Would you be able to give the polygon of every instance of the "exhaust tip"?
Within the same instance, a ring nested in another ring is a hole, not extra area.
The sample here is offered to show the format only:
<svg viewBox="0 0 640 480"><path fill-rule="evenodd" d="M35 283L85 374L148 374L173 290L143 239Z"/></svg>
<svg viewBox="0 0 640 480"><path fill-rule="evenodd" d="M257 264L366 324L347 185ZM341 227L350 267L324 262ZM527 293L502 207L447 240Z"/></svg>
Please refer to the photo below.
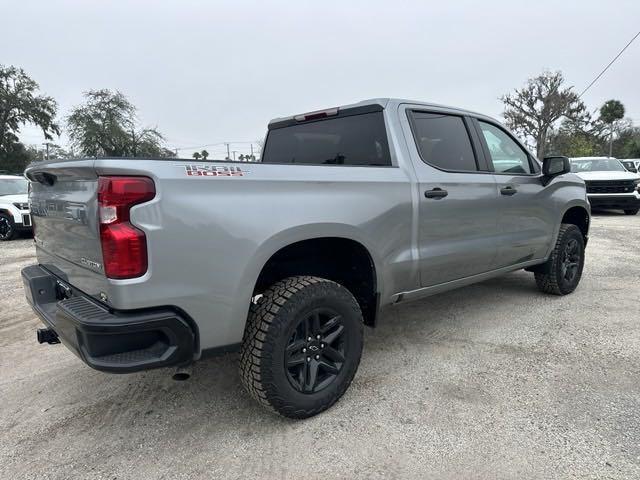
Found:
<svg viewBox="0 0 640 480"><path fill-rule="evenodd" d="M189 379L191 377L192 373L192 368L189 364L189 366L183 367L179 367L177 368L171 378L175 381L185 381Z"/></svg>
<svg viewBox="0 0 640 480"><path fill-rule="evenodd" d="M45 343L50 344L59 344L60 342L58 335L55 331L49 328L42 329L37 329L37 341L41 344Z"/></svg>

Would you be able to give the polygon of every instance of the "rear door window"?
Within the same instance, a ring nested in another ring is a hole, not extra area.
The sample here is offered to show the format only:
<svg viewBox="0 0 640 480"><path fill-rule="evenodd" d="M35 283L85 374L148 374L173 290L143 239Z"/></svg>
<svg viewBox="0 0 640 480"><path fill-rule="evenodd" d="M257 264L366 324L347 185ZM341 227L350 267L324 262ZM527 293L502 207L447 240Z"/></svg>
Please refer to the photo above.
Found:
<svg viewBox="0 0 640 480"><path fill-rule="evenodd" d="M461 116L418 111L411 111L409 115L411 126L418 151L423 161L428 164L447 171L477 171L478 167L465 121Z"/></svg>
<svg viewBox="0 0 640 480"><path fill-rule="evenodd" d="M381 111L348 116L329 118L318 121L307 122L271 129L268 134L262 158L262 163L281 163L327 165L376 166L390 166L391 162L383 113Z"/></svg>

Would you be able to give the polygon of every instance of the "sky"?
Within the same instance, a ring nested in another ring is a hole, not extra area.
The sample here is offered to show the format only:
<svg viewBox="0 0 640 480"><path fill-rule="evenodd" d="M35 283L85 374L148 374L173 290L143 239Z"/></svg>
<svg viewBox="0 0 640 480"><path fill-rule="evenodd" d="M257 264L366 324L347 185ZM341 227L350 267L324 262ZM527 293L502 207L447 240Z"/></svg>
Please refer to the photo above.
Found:
<svg viewBox="0 0 640 480"><path fill-rule="evenodd" d="M399 97L457 106L499 118L503 107L498 97L524 85L527 79L546 70L562 70L568 83L581 92L628 41L640 30L640 1L516 1L332 1L194 1L0 0L0 64L20 66L40 84L40 91L57 99L61 124L72 107L81 103L83 91L105 88L120 90L137 106L140 122L163 133L170 148L179 148L181 157L189 157L196 147L206 145L213 158L225 158L224 142L231 142L231 149L247 154L251 143L264 137L269 119L380 97ZM640 126L640 37L583 97L590 110L594 110L611 97L624 102L628 117ZM37 129L26 127L20 134L22 142L39 145L45 140ZM69 140L64 135L58 142L63 145Z"/></svg>

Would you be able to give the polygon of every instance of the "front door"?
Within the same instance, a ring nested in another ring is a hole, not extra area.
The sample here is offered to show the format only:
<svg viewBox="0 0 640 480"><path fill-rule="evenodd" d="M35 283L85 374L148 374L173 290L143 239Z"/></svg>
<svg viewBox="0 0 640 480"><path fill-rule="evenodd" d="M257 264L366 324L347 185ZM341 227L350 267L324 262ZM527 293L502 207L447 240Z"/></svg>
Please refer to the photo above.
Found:
<svg viewBox="0 0 640 480"><path fill-rule="evenodd" d="M549 206L553 203L551 197L554 186L545 187L542 181L539 165L527 151L505 130L497 124L478 120L476 125L485 155L493 169L498 192L500 197L498 227L501 236L499 241L496 268L504 267L544 258L551 243L555 226L557 222L557 212Z"/></svg>

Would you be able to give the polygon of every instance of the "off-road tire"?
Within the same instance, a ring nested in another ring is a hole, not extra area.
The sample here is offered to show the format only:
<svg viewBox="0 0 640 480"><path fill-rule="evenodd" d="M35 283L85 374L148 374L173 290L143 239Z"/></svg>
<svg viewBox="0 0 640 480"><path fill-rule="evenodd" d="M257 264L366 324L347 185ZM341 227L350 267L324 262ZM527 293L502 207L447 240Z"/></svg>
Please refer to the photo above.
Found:
<svg viewBox="0 0 640 480"><path fill-rule="evenodd" d="M540 270L535 273L536 284L540 290L546 293L557 295L565 295L573 292L579 283L583 271L585 246L581 230L576 225L570 224L561 224L560 230L558 236L555 246L547 262ZM562 269L563 257L566 251L568 243L574 240L576 241L579 249L579 258L577 270L575 277L568 282L562 274Z"/></svg>
<svg viewBox="0 0 640 480"><path fill-rule="evenodd" d="M627 215L636 215L640 210L639 208L634 208L636 209L625 209L624 212Z"/></svg>
<svg viewBox="0 0 640 480"><path fill-rule="evenodd" d="M331 407L344 393L349 386L359 365L363 344L363 319L359 305L351 293L343 286L333 281L311 276L294 276L277 282L267 289L259 300L251 305L240 354L240 372L243 385L250 395L263 406L270 410L290 418L306 418L317 414ZM329 308L339 313L344 329L344 361L339 372L327 386L314 393L303 393L295 388L288 377L285 359L285 352L292 333L306 313L321 308Z"/></svg>
<svg viewBox="0 0 640 480"><path fill-rule="evenodd" d="M0 222L7 222L9 230L8 234L6 236L0 235L0 241L8 241L13 239L16 235L16 230L14 222L11 216L7 215L3 213L0 213Z"/></svg>

